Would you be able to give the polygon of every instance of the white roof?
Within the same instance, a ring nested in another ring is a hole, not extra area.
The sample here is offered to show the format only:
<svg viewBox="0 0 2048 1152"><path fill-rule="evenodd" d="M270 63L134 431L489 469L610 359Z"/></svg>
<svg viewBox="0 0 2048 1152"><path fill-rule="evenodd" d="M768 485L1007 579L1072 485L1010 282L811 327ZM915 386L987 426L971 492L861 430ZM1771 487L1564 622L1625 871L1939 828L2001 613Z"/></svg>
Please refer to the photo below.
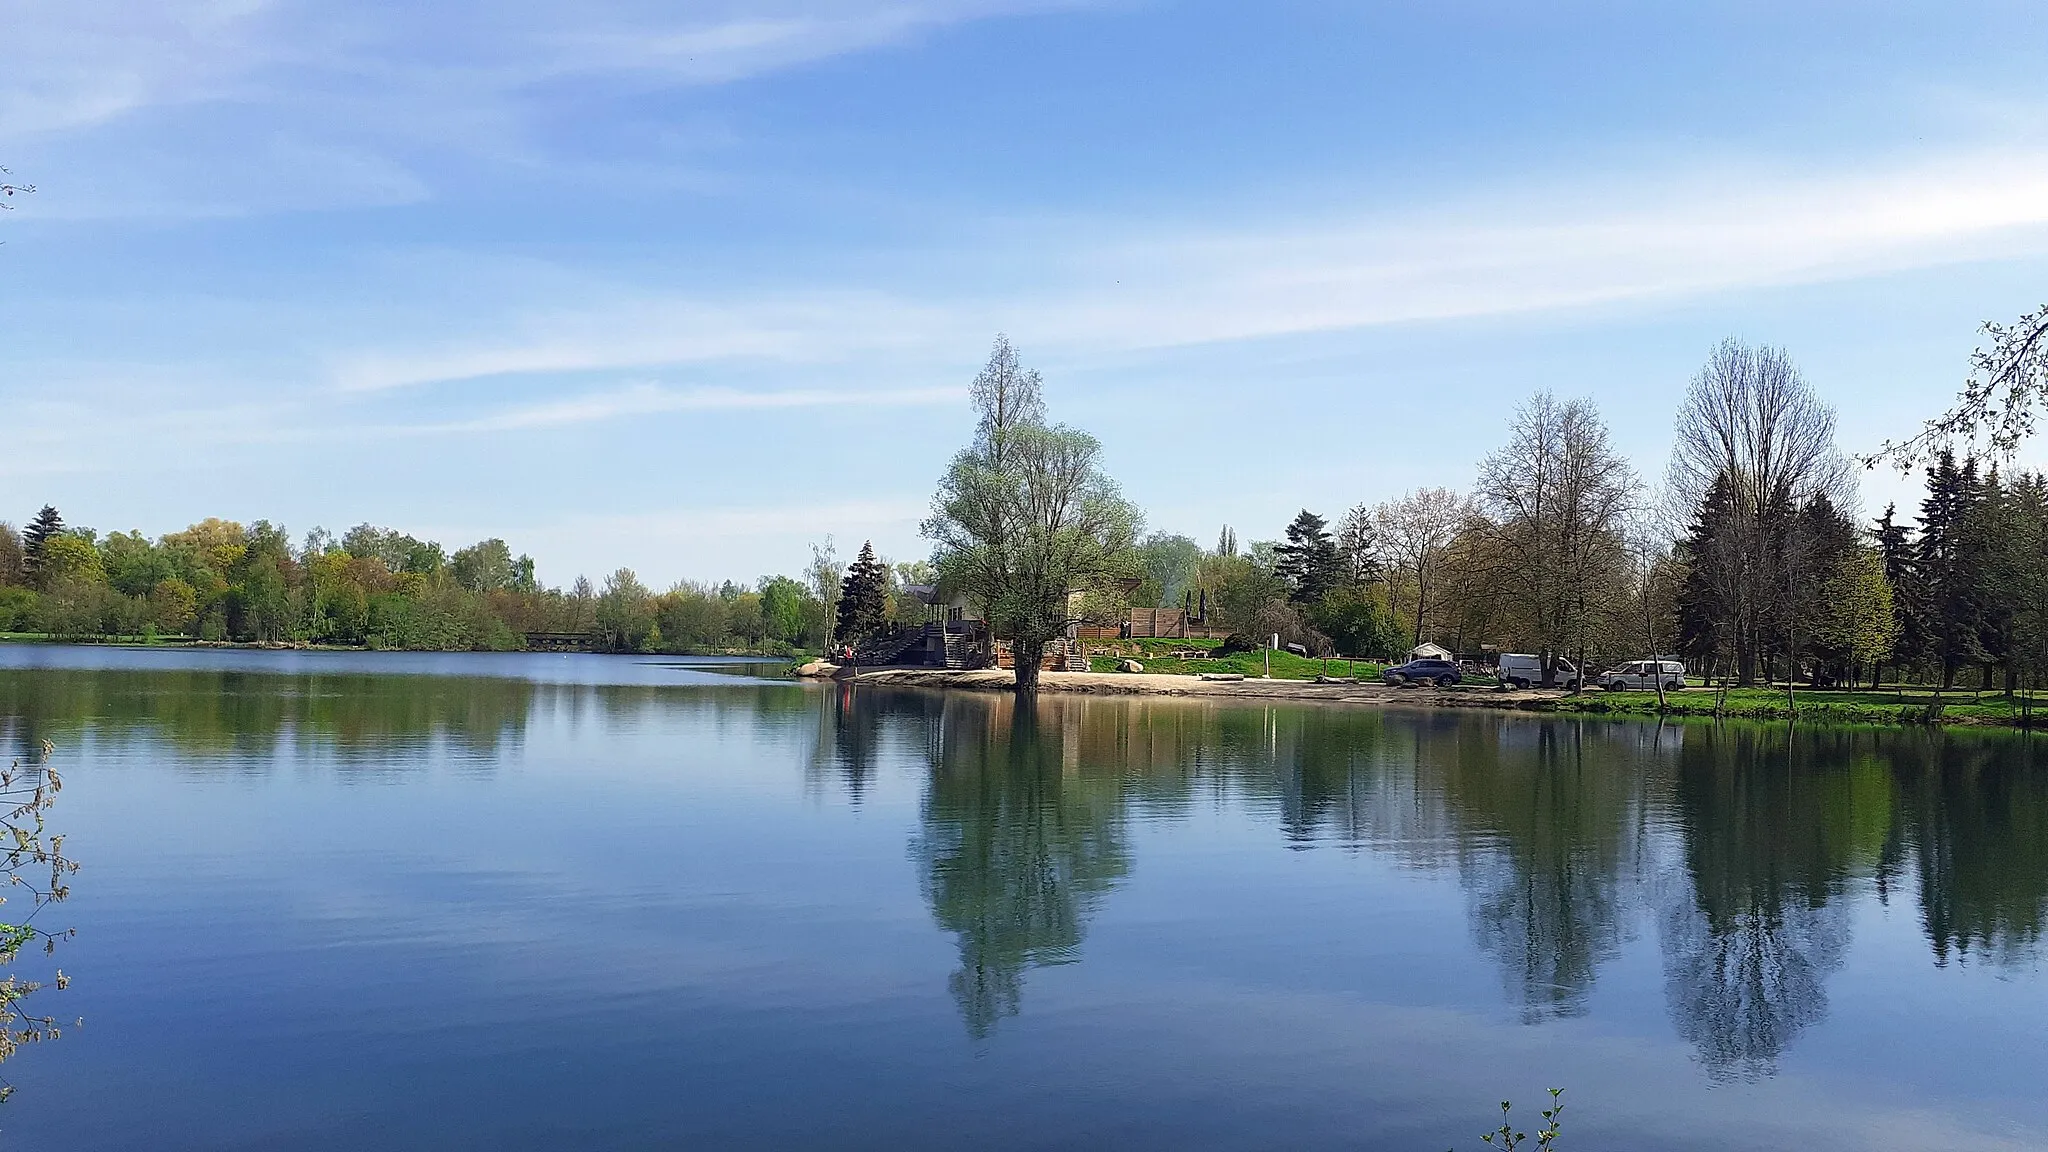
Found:
<svg viewBox="0 0 2048 1152"><path fill-rule="evenodd" d="M1412 649L1409 654L1411 659L1432 659L1447 660L1453 658L1453 653L1446 649L1431 642L1425 642Z"/></svg>

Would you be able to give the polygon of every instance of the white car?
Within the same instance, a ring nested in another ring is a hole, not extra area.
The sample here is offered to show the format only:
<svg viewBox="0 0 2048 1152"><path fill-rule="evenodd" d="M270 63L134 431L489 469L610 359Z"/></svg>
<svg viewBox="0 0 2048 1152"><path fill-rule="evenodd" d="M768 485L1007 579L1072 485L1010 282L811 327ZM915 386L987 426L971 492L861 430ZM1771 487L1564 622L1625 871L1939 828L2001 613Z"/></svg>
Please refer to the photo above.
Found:
<svg viewBox="0 0 2048 1152"><path fill-rule="evenodd" d="M1666 691L1678 691L1685 687L1686 670L1683 662L1646 660L1628 663L1602 673L1596 682L1603 688L1610 691L1655 689L1660 682Z"/></svg>
<svg viewBox="0 0 2048 1152"><path fill-rule="evenodd" d="M1542 657L1530 654L1504 654L1499 657L1497 675L1502 682L1517 689L1525 689L1534 684L1541 684L1543 680ZM1559 656L1554 662L1554 681L1557 686L1574 688L1579 674L1573 663Z"/></svg>

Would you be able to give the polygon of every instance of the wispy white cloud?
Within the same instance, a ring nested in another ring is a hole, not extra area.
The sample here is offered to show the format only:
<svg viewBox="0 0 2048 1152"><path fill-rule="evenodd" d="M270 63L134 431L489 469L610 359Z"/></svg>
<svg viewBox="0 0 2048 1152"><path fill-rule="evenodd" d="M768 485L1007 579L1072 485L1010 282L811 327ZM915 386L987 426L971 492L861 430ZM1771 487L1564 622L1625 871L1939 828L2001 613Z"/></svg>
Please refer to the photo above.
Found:
<svg viewBox="0 0 2048 1152"><path fill-rule="evenodd" d="M269 34L278 5L270 0L147 0L143 2L0 0L0 99L0 139L32 133L73 131L98 125L143 107L226 98L239 92L245 80L275 60Z"/></svg>
<svg viewBox="0 0 2048 1152"><path fill-rule="evenodd" d="M635 370L718 361L826 363L954 356L1001 326L1036 349L1072 356L1409 323L1673 299L1692 295L1851 278L1921 267L2048 252L2048 150L1964 153L1855 172L1804 172L1737 164L1680 174L1628 174L1563 186L1505 188L1427 209L1328 218L1281 229L1234 228L1226 221L1173 229L1133 221L1038 225L1027 239L1037 280L818 293L680 297L667 290L635 300L626 288L604 307L530 313L507 321L502 339L337 356L333 376L343 389L369 391L504 374ZM978 264L1014 268L1016 239L992 236Z"/></svg>
<svg viewBox="0 0 2048 1152"><path fill-rule="evenodd" d="M1634 174L1563 187L1506 189L1427 211L1277 230L1207 230L1096 248L1085 264L1092 284L1024 312L1064 342L1093 347L1168 345L1576 307L1857 277L1903 269L2048 252L2048 150L1944 155L1894 167L1842 172L1805 172L1735 164L1678 175Z"/></svg>
<svg viewBox="0 0 2048 1152"><path fill-rule="evenodd" d="M410 107L416 115L449 116L433 100L480 105L497 103L533 85L570 76L631 75L671 85L724 83L903 41L926 31L993 16L1073 7L1079 0L709 0L682 6L602 0L570 5L534 0L460 0L432 5L380 7L374 14L344 0L83 0L59 5L36 0L0 0L0 26L9 32L0 54L0 136L81 130L148 107L228 99L282 101L296 106L309 121L338 106Z"/></svg>
<svg viewBox="0 0 2048 1152"><path fill-rule="evenodd" d="M846 0L835 3L810 0L803 2L734 4L721 13L684 21L627 18L599 19L594 29L558 37L551 70L586 73L637 70L688 83L725 83L846 53L892 45L933 29L986 17L1080 6L1077 0Z"/></svg>
<svg viewBox="0 0 2048 1152"><path fill-rule="evenodd" d="M504 341L336 355L331 370L332 380L344 391L377 391L433 383L503 375L616 370L752 359L815 364L890 348L915 348L950 330L951 318L943 306L913 303L872 292L817 293L804 291L750 300L690 300L658 296L518 317L516 336Z"/></svg>
<svg viewBox="0 0 2048 1152"><path fill-rule="evenodd" d="M560 175L583 163L545 142L568 91L593 100L632 91L718 85L904 42L953 24L1072 5L1075 0L705 0L682 6L623 0L457 0L436 4L363 6L346 0L0 0L0 137L15 162L55 192L44 218L184 218L384 206L426 200L439 181L454 182L464 159ZM711 181L668 164L648 173L614 162L599 163L611 174L664 183Z"/></svg>
<svg viewBox="0 0 2048 1152"><path fill-rule="evenodd" d="M589 423L627 417L679 412L773 410L845 407L897 407L960 403L965 390L955 387L911 389L794 389L750 391L721 387L674 389L646 382L616 389L515 408L468 420L412 426L403 430L418 433L515 431Z"/></svg>

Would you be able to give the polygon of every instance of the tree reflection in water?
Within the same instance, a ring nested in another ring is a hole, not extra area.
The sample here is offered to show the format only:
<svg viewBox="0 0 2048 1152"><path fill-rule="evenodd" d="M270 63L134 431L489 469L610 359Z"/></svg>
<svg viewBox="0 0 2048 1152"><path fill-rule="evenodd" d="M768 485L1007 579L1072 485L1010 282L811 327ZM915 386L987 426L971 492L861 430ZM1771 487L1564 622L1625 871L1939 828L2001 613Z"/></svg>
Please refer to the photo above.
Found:
<svg viewBox="0 0 2048 1152"><path fill-rule="evenodd" d="M1461 826L1460 861L1476 941L1501 966L1506 992L1527 1022L1583 1014L1599 966L1619 953L1625 935L1626 914L1644 855L1641 794L1643 774L1629 737L1650 733L1654 752L1656 728L1563 722L1533 725L1510 720L1471 738L1432 742L1441 752L1444 793Z"/></svg>
<svg viewBox="0 0 2048 1152"><path fill-rule="evenodd" d="M1780 1055L1802 1031L1826 1017L1826 980L1843 962L1851 925L1843 892L1852 877L1874 875L1893 803L1890 775L1848 733L1796 734L1780 728L1699 729L1680 755L1674 791L1683 845L1683 876L1668 884L1661 926L1667 1000L1678 1033L1693 1045L1710 1075L1720 1079L1757 1079L1774 1074Z"/></svg>
<svg viewBox="0 0 2048 1152"><path fill-rule="evenodd" d="M851 683L840 682L827 687L819 693L818 707L821 713L810 762L811 779L834 778L844 786L850 803L859 806L875 778L882 745L884 713L911 712L913 701L908 697L878 702L875 693L861 690Z"/></svg>
<svg viewBox="0 0 2048 1152"><path fill-rule="evenodd" d="M657 721L697 734L793 748L809 780L865 803L886 765L916 764L923 794L911 851L925 901L960 953L950 984L969 1034L984 1038L1016 1011L1029 968L1076 960L1098 902L1132 867L1127 827L1227 809L1293 850L1339 849L1458 880L1476 946L1499 968L1508 1005L1532 1024L1585 1012L1603 967L1642 922L1656 925L1672 1026L1715 1077L1760 1078L1828 1011L1828 983L1850 944L1851 898L1914 900L1934 964L2022 964L2037 957L2048 918L2048 782L2037 739L1993 734L1689 725L1149 699L1045 698L1020 715L1009 697L793 685L637 686L323 672L265 676L221 670L126 672L0 671L0 745L32 753L48 733L64 745L163 749L182 772L270 772L280 745L347 774L494 771L536 734L554 742Z"/></svg>
<svg viewBox="0 0 2048 1152"><path fill-rule="evenodd" d="M2007 967L2028 962L2036 955L2048 917L2048 775L2030 755L2027 743L2011 741L1957 741L1935 733L1912 746L1917 755L1901 756L1894 767L1901 799L1887 846L1883 881L1888 889L1908 860L1917 872L1921 920L1938 966L1980 958Z"/></svg>
<svg viewBox="0 0 2048 1152"><path fill-rule="evenodd" d="M1085 766L1078 731L1063 723L1058 703L1016 709L1009 697L945 697L929 747L935 752L919 835L913 846L927 899L940 926L957 937L961 965L948 981L968 1032L976 1040L988 1037L1000 1019L1017 1014L1025 969L1075 960L1095 900L1129 870L1117 765ZM1064 719L1078 720L1079 712L1067 708Z"/></svg>

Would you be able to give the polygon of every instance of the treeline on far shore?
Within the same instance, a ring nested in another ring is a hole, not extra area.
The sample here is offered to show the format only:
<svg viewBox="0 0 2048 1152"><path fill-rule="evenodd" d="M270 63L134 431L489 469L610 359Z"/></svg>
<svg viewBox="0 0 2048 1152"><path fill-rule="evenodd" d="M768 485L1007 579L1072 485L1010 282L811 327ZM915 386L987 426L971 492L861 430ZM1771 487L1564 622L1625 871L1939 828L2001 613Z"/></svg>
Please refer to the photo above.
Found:
<svg viewBox="0 0 2048 1152"><path fill-rule="evenodd" d="M388 649L518 650L530 633L574 633L593 637L596 647L617 651L794 653L823 646L830 617L817 577L840 569L829 544L814 551L812 570L803 577L766 576L751 585L680 583L662 593L648 589L629 568L612 573L599 587L580 577L566 590L539 585L532 560L494 537L448 553L440 543L364 523L339 536L317 528L295 543L282 526L211 518L153 539L135 531L109 533L65 525L58 509L46 505L23 529L0 521L0 632L66 638L178 638L255 643L315 643ZM889 569L887 611L894 616L898 575L917 575L915 564Z"/></svg>

